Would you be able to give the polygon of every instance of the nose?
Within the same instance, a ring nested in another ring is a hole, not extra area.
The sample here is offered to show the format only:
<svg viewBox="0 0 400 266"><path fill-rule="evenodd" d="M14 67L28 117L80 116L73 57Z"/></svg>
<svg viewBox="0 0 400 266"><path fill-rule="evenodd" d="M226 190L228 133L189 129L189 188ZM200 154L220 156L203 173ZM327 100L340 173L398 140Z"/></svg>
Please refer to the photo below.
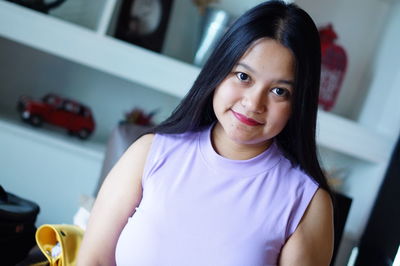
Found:
<svg viewBox="0 0 400 266"><path fill-rule="evenodd" d="M264 96L265 92L263 90L249 89L243 96L241 102L242 106L244 107L247 112L256 113L262 113L266 111L267 109L267 100L265 94Z"/></svg>

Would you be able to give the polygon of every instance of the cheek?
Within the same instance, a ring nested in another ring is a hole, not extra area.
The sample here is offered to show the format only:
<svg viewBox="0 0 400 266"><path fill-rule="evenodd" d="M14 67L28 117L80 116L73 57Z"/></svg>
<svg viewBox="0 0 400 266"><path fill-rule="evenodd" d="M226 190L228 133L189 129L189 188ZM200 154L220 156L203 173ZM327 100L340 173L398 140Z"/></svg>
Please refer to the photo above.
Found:
<svg viewBox="0 0 400 266"><path fill-rule="evenodd" d="M290 105L286 106L281 106L278 108L271 109L274 110L272 114L271 114L276 124L278 124L282 127L284 127L287 123L287 122L290 118L292 113L292 109Z"/></svg>
<svg viewBox="0 0 400 266"><path fill-rule="evenodd" d="M240 100L240 94L237 88L235 88L234 84L228 80L227 80L223 82L222 82L219 87L215 90L214 97L214 104L217 105L221 105L227 107L235 103L239 100Z"/></svg>

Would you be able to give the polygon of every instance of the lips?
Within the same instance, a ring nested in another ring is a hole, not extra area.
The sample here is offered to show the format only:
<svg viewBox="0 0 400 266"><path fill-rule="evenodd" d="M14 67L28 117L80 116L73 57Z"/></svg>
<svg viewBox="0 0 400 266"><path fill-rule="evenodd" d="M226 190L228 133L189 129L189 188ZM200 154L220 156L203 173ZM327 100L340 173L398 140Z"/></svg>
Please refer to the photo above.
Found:
<svg viewBox="0 0 400 266"><path fill-rule="evenodd" d="M251 118L249 118L243 115L232 110L231 110L234 115L238 120L247 125L252 126L258 126L263 124Z"/></svg>

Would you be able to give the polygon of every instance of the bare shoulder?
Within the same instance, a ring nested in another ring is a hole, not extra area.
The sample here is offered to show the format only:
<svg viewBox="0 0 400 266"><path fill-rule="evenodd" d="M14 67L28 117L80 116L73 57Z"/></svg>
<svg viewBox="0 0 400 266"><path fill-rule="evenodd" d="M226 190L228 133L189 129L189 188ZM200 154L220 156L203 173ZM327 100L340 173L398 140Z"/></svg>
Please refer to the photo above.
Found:
<svg viewBox="0 0 400 266"><path fill-rule="evenodd" d="M135 209L140 203L142 196L142 187L141 182L145 163L147 159L147 155L150 149L154 135L152 134L146 134L135 141L127 150L118 161L107 176L103 183L95 201L82 244L80 249L78 265L115 265L115 249L119 236L129 217L133 215Z"/></svg>
<svg viewBox="0 0 400 266"><path fill-rule="evenodd" d="M133 152L143 152L147 153L149 150L153 141L154 135L155 134L149 133L151 134L146 134L138 138L127 150L125 154L130 154Z"/></svg>
<svg viewBox="0 0 400 266"><path fill-rule="evenodd" d="M332 214L333 210L332 200L331 197L327 191L323 189L318 189L310 203L310 205L307 210L305 215L306 215L302 220L307 219L307 214L308 215L315 216L313 215L322 216L329 216ZM319 217L315 217L313 218L317 218Z"/></svg>
<svg viewBox="0 0 400 266"><path fill-rule="evenodd" d="M136 179L136 181L140 181L142 173L147 157L149 151L155 134L147 134L142 136L132 143L124 153L112 169L106 178L104 183L109 183L116 179L118 180L118 184L122 185L121 181L122 182L129 182L125 184L128 185Z"/></svg>
<svg viewBox="0 0 400 266"><path fill-rule="evenodd" d="M331 259L333 248L333 207L331 198L328 192L322 189L318 189L310 203L301 221L296 230L283 247L280 258L280 265L286 266L289 265L319 265L329 265Z"/></svg>
<svg viewBox="0 0 400 266"><path fill-rule="evenodd" d="M151 145L155 134L151 133L147 134L146 134L137 139L134 143L136 145L143 145L147 147L151 147L149 146Z"/></svg>

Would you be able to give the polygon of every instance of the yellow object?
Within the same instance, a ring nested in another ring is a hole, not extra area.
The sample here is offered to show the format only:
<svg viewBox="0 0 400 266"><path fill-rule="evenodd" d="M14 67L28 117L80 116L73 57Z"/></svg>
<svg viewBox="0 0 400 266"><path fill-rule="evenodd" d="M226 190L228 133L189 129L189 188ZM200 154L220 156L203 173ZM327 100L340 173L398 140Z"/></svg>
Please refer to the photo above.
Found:
<svg viewBox="0 0 400 266"><path fill-rule="evenodd" d="M80 227L74 225L64 224L58 224L52 225L46 224L39 227L36 232L36 241L39 247L50 263L50 266L72 266L76 265L77 256L84 232Z"/></svg>
<svg viewBox="0 0 400 266"><path fill-rule="evenodd" d="M47 261L43 261L45 262L39 262L32 264L28 265L31 266L48 266L49 264L49 262Z"/></svg>

